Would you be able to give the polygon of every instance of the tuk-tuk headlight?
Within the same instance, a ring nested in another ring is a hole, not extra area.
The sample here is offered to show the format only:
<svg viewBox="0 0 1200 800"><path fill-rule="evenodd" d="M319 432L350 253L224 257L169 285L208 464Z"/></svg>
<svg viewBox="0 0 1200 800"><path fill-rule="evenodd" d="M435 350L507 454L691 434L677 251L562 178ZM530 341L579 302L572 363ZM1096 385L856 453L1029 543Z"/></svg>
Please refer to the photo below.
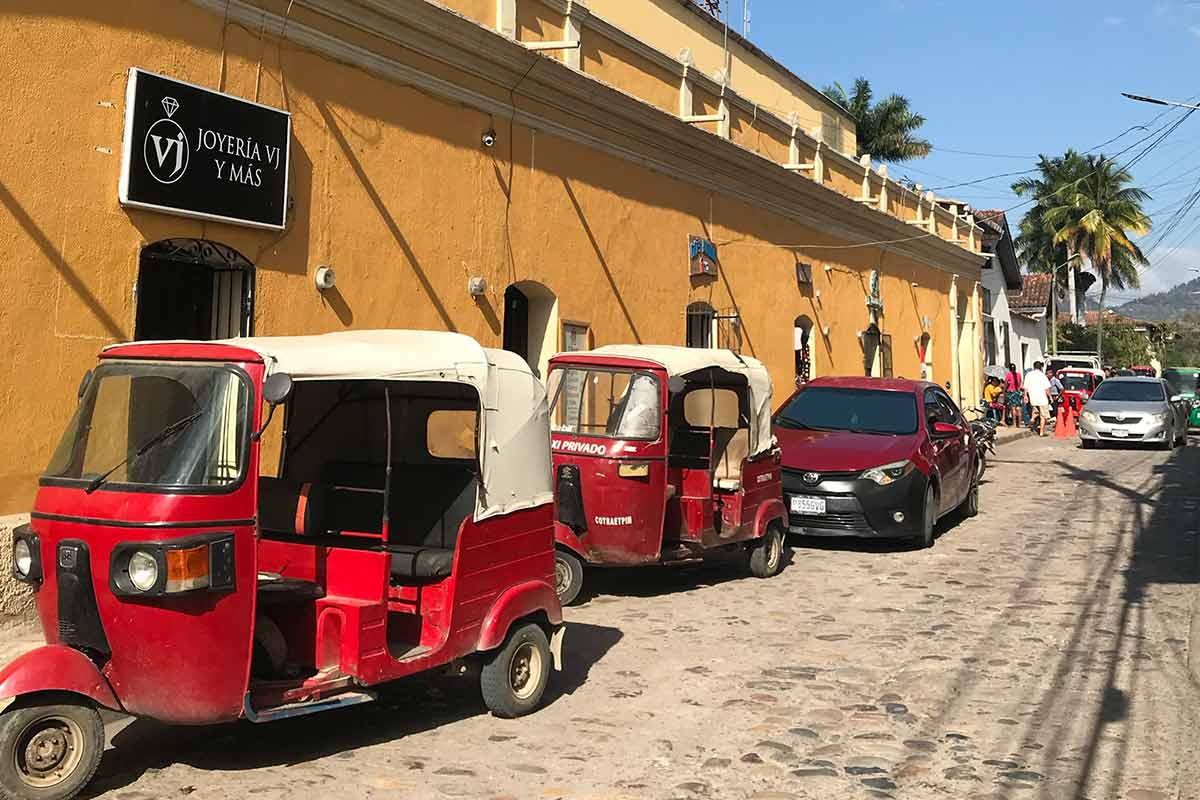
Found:
<svg viewBox="0 0 1200 800"><path fill-rule="evenodd" d="M159 578L159 568L158 561L152 553L138 550L129 557L128 568L129 583L140 592L148 592L155 588Z"/></svg>
<svg viewBox="0 0 1200 800"><path fill-rule="evenodd" d="M29 540L21 538L15 541L13 548L14 566L18 578L24 579L28 579L32 569L33 563L33 555L29 545Z"/></svg>
<svg viewBox="0 0 1200 800"><path fill-rule="evenodd" d="M26 523L17 527L13 532L12 549L13 558L12 575L18 580L26 583L37 584L41 582L43 578L40 538L33 531L30 525Z"/></svg>

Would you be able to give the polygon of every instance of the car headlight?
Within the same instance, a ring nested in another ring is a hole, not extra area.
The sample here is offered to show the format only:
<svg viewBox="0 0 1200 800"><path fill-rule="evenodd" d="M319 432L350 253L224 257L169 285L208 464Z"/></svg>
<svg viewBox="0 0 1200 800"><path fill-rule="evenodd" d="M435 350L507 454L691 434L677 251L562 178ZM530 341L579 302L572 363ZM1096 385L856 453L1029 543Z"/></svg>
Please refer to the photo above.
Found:
<svg viewBox="0 0 1200 800"><path fill-rule="evenodd" d="M1172 416L1170 412L1164 412L1160 413L1155 413L1150 415L1155 422L1162 423L1168 422Z"/></svg>
<svg viewBox="0 0 1200 800"><path fill-rule="evenodd" d="M33 566L33 554L28 540L23 538L15 541L13 548L14 567L19 578L26 579L29 577Z"/></svg>
<svg viewBox="0 0 1200 800"><path fill-rule="evenodd" d="M1092 423L1095 423L1099 421L1098 415L1095 412L1084 410L1081 415L1082 419Z"/></svg>
<svg viewBox="0 0 1200 800"><path fill-rule="evenodd" d="M870 480L881 486L886 486L905 476L913 470L914 466L911 461L906 460L883 465L864 471L860 477L866 480Z"/></svg>
<svg viewBox="0 0 1200 800"><path fill-rule="evenodd" d="M159 573L158 561L152 553L140 550L134 552L130 557L128 563L128 573L130 584L140 592L149 592L158 584Z"/></svg>

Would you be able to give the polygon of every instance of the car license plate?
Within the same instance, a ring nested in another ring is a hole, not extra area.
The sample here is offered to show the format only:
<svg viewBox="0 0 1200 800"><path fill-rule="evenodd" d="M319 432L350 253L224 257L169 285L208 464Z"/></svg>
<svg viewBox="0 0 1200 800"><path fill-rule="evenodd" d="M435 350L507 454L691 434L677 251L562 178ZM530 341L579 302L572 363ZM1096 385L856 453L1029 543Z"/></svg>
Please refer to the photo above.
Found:
<svg viewBox="0 0 1200 800"><path fill-rule="evenodd" d="M802 514L818 515L826 513L826 499L818 497L794 496L790 498L791 509L791 513Z"/></svg>
<svg viewBox="0 0 1200 800"><path fill-rule="evenodd" d="M1114 429L1111 431L1111 435L1116 438L1127 438L1129 434L1128 435L1128 431L1121 429Z"/></svg>

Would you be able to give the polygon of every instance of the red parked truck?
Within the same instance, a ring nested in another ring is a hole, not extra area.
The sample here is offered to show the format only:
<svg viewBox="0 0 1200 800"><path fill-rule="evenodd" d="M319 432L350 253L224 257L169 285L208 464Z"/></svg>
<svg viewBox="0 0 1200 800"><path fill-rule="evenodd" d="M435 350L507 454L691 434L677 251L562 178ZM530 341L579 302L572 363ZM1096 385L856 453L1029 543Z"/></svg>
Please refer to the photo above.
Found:
<svg viewBox="0 0 1200 800"><path fill-rule="evenodd" d="M584 564L622 566L694 561L716 550L745 550L751 572L761 578L777 574L783 565L786 517L782 496L780 453L771 434L771 380L761 362L723 350L646 345L612 345L589 351L557 354L550 362L548 375L557 515L555 586L562 601L569 604L578 594L584 581Z"/></svg>
<svg viewBox="0 0 1200 800"><path fill-rule="evenodd" d="M13 570L33 588L47 643L0 671L0 796L50 800L72 797L92 778L104 746L100 707L183 725L244 719L263 722L370 701L378 684L426 670L476 659L485 702L499 716L516 716L535 709L562 649L561 607L554 589L553 508L545 390L519 357L456 334L412 331L362 331L313 336L130 344L108 347L81 386L79 405L40 483L31 522L15 531ZM267 464L267 440L278 446L278 460Z"/></svg>

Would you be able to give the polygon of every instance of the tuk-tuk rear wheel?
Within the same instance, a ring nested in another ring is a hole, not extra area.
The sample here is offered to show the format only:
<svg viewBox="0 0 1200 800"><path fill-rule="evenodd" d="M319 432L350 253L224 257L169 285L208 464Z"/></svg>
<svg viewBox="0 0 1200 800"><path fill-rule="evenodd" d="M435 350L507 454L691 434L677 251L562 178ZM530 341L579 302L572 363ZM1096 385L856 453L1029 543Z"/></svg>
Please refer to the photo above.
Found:
<svg viewBox="0 0 1200 800"><path fill-rule="evenodd" d="M785 542L785 538L780 527L777 523L771 523L762 537L751 545L749 557L749 569L755 577L763 578L772 577L782 570Z"/></svg>
<svg viewBox="0 0 1200 800"><path fill-rule="evenodd" d="M94 707L74 700L71 696L55 695L25 702L19 701L0 715L0 797L4 800L68 800L80 792L92 778L100 763L104 746L104 731L100 715Z"/></svg>
<svg viewBox="0 0 1200 800"><path fill-rule="evenodd" d="M549 643L543 630L537 624L527 623L515 629L500 649L488 654L480 675L483 699L491 712L499 717L513 718L532 712L539 704L547 684L552 662Z"/></svg>
<svg viewBox="0 0 1200 800"><path fill-rule="evenodd" d="M565 606L571 604L578 596L582 588L584 569L582 561L573 554L563 549L555 549L555 588L561 604Z"/></svg>

